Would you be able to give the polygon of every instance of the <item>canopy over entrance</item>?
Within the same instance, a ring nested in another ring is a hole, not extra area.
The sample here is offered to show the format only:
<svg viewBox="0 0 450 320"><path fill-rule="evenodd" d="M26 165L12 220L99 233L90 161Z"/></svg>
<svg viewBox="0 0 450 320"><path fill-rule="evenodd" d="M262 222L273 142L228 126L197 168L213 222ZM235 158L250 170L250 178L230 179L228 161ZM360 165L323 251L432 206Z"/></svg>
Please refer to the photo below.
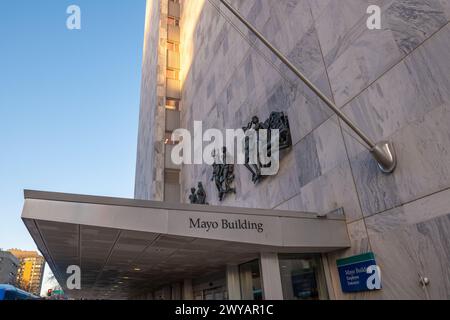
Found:
<svg viewBox="0 0 450 320"><path fill-rule="evenodd" d="M149 290L153 290L163 285L220 271L228 264L241 263L256 257L262 252L281 252L285 253L324 252L346 248L350 246L345 219L342 213L330 213L324 218L312 213L227 207L203 205L175 204L161 202L33 191L26 190L22 219L62 287L66 289L67 267L74 264L81 268L81 290L66 290L71 297L100 298L127 298Z"/></svg>

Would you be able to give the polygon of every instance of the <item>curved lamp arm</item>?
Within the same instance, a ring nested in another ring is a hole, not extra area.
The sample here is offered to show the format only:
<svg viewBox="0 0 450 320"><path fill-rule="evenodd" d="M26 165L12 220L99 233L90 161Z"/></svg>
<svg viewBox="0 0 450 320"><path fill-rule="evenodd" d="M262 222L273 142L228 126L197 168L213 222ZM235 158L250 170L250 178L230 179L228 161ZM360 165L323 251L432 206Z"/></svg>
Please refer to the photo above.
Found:
<svg viewBox="0 0 450 320"><path fill-rule="evenodd" d="M270 49L287 67L305 83L328 107L343 121L367 144L372 155L377 162L379 169L385 173L391 173L395 170L397 161L392 142L386 141L375 143L360 129L353 122L350 118L346 115L301 72L276 48L252 25L233 7L226 0L220 0L221 3L249 29L253 32L258 39L264 43L266 47Z"/></svg>

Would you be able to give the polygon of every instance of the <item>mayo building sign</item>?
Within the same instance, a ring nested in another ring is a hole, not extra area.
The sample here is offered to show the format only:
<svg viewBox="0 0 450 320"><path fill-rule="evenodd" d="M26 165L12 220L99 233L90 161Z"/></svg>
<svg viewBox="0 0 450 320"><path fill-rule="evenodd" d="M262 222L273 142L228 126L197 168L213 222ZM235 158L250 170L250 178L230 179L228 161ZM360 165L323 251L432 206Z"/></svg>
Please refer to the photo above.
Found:
<svg viewBox="0 0 450 320"><path fill-rule="evenodd" d="M381 290L381 272L375 261L375 255L371 252L337 260L337 264L342 290L344 292L355 292L377 290Z"/></svg>
<svg viewBox="0 0 450 320"><path fill-rule="evenodd" d="M203 220L199 218L189 218L189 229L202 229L208 232L219 229L224 230L231 230L254 231L260 233L264 232L264 227L263 223L251 221L246 219L239 219L231 220L227 219L213 220Z"/></svg>

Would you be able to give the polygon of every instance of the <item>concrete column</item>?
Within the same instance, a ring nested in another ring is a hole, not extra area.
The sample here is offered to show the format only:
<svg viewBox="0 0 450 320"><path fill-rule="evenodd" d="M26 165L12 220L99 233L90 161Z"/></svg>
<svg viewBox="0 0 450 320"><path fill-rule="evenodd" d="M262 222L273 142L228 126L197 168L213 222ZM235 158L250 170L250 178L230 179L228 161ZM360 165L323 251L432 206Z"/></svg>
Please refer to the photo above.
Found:
<svg viewBox="0 0 450 320"><path fill-rule="evenodd" d="M252 267L250 263L246 263L242 265L241 265L239 269L239 275L241 292L241 296L242 300L254 300L253 285Z"/></svg>
<svg viewBox="0 0 450 320"><path fill-rule="evenodd" d="M192 279L185 279L183 283L182 298L184 300L192 300L194 299L193 294Z"/></svg>
<svg viewBox="0 0 450 320"><path fill-rule="evenodd" d="M278 257L278 253L261 253L260 258L261 275L262 279L264 298L266 300L282 300L283 296L279 264Z"/></svg>
<svg viewBox="0 0 450 320"><path fill-rule="evenodd" d="M228 294L228 299L231 300L240 300L241 298L241 294L239 276L239 269L238 265L227 265L226 270L226 282Z"/></svg>
<svg viewBox="0 0 450 320"><path fill-rule="evenodd" d="M325 278L326 285L328 292L328 298L331 300L336 300L336 295L334 289L335 289L333 283L332 279L332 275L328 262L328 255L326 254L322 254L322 261Z"/></svg>

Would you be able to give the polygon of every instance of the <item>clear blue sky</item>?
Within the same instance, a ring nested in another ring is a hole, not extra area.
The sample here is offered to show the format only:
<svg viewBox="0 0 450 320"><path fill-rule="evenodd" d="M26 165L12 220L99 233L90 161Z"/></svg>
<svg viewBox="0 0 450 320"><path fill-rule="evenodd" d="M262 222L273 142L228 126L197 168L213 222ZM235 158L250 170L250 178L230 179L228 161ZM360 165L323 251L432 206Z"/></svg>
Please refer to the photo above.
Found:
<svg viewBox="0 0 450 320"><path fill-rule="evenodd" d="M0 0L0 248L36 249L34 242L29 235L20 218L23 202L23 189L31 189L88 194L127 197L133 197L140 87L140 79L145 11L145 0ZM81 8L82 29L70 31L66 27L66 8L73 3Z"/></svg>

